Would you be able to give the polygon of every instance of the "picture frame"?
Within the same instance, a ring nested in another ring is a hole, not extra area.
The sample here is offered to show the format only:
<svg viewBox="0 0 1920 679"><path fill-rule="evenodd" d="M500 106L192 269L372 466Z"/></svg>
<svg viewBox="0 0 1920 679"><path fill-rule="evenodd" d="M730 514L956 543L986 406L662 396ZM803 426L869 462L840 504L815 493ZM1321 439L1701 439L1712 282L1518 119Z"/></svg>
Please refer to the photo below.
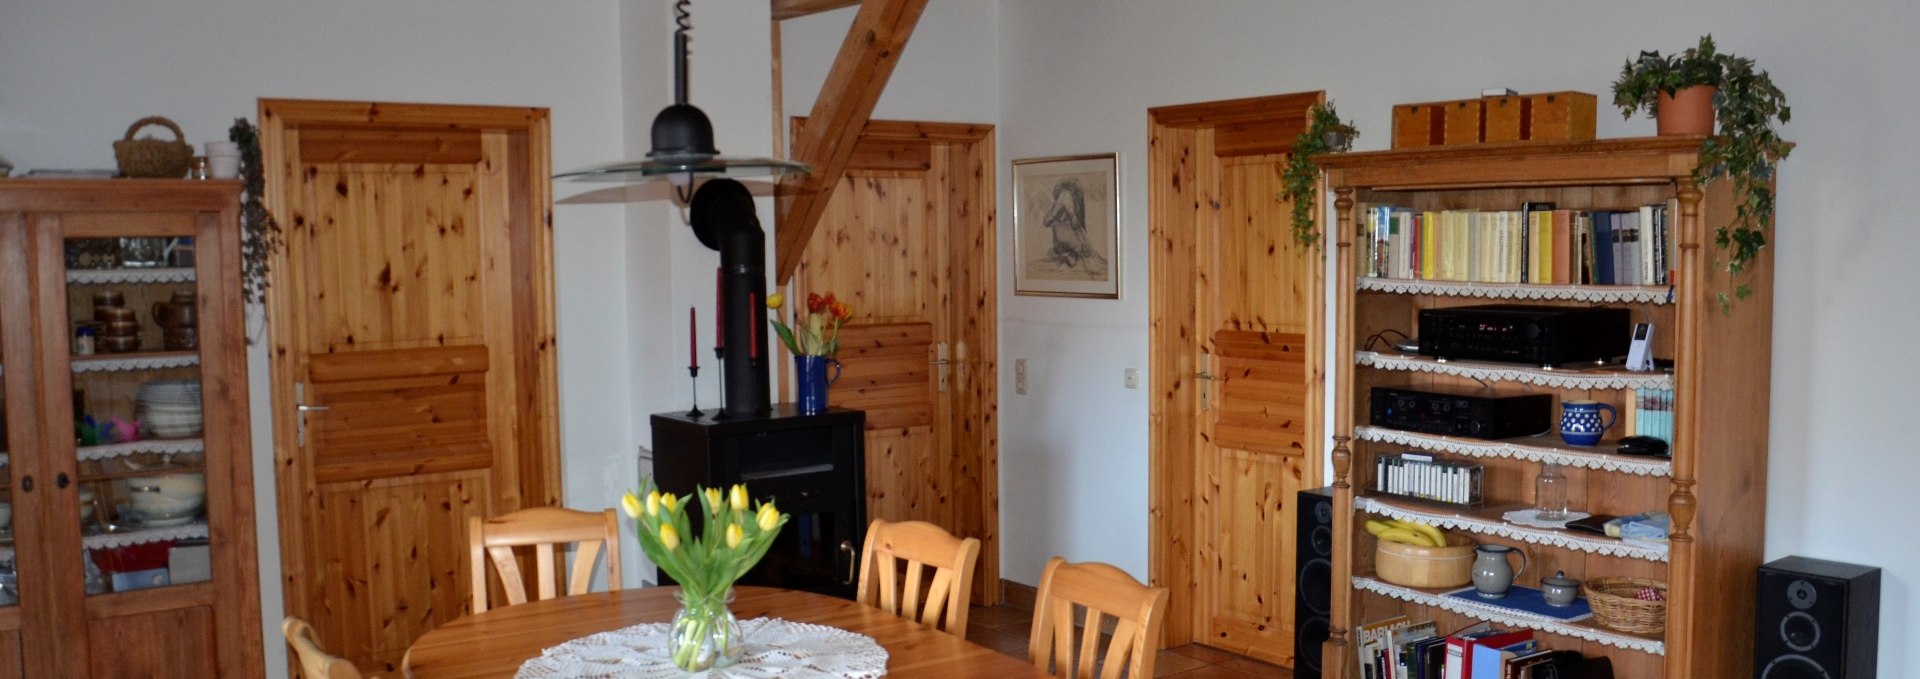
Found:
<svg viewBox="0 0 1920 679"><path fill-rule="evenodd" d="M1014 295L1048 296L1119 299L1121 259L1117 153L1013 160L1012 188L1013 194Z"/></svg>

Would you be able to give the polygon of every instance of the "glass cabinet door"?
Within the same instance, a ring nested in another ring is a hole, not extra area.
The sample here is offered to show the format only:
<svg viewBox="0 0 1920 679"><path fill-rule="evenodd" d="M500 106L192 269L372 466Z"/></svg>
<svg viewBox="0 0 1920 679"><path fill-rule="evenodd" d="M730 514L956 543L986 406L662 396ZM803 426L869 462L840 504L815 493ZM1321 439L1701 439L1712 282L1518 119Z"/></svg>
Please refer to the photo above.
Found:
<svg viewBox="0 0 1920 679"><path fill-rule="evenodd" d="M6 372L11 363L0 355L0 608L15 609L19 604L20 596L13 534L14 492L14 455L16 451L8 427L9 404L5 387L8 376ZM4 314L0 314L0 337L4 336L7 320ZM4 670L0 670L0 675L4 675Z"/></svg>
<svg viewBox="0 0 1920 679"><path fill-rule="evenodd" d="M89 596L203 582L211 579L207 494L225 490L208 488L201 394L198 287L190 222L173 229L134 223L126 236L65 239L66 338L70 353L73 454L76 462L85 590Z"/></svg>

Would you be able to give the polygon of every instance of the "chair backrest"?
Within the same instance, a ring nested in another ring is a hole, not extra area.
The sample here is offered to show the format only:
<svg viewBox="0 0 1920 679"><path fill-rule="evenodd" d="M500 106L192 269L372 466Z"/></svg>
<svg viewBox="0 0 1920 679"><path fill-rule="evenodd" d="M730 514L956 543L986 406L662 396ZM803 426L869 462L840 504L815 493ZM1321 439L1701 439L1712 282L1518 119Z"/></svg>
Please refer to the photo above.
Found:
<svg viewBox="0 0 1920 679"><path fill-rule="evenodd" d="M489 610L486 563L490 557L500 577L508 605L527 603L528 595L514 547L534 546L538 599L545 600L558 596L556 584L558 574L556 546L568 543L578 543L573 568L567 580L567 595L586 594L591 583L593 567L601 551L606 551L609 590L622 589L617 519L612 508L596 513L554 507L538 507L514 512L489 519L470 517L469 526L473 613Z"/></svg>
<svg viewBox="0 0 1920 679"><path fill-rule="evenodd" d="M869 527L862 556L856 601L901 617L916 620L964 639L966 635L970 593L980 542L974 538L957 538L938 526L923 521L893 522L874 520ZM929 582L924 574L930 569L933 573Z"/></svg>
<svg viewBox="0 0 1920 679"><path fill-rule="evenodd" d="M307 679L363 679L361 675L353 664L345 659L329 654L320 648L314 637L313 629L309 623L295 616L287 616L283 622L283 634L294 651L301 668L302 675Z"/></svg>
<svg viewBox="0 0 1920 679"><path fill-rule="evenodd" d="M1102 679L1118 679L1124 669L1129 679L1151 679L1168 589L1143 585L1119 569L1106 564L1092 562L1072 564L1057 556L1048 561L1038 592L1029 643L1029 657L1034 666L1057 677L1087 679L1095 676L1097 662ZM1106 616L1117 619L1110 639L1103 652L1098 646ZM1086 607L1086 615L1077 628L1073 618L1075 605ZM1081 638L1076 644L1076 629Z"/></svg>

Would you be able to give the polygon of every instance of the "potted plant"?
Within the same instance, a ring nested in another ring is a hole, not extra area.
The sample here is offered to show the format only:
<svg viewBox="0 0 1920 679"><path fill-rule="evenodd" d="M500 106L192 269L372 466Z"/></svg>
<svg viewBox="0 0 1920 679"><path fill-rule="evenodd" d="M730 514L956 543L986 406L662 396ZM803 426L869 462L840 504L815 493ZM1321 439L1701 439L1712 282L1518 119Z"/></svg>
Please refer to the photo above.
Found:
<svg viewBox="0 0 1920 679"><path fill-rule="evenodd" d="M1659 119L1659 134L1712 134L1716 122L1720 133L1705 140L1692 179L1700 185L1722 178L1731 178L1737 211L1731 223L1716 228L1715 245L1730 252L1725 268L1737 277L1767 243L1766 233L1771 227L1775 204L1771 184L1775 164L1789 155L1792 146L1779 137L1774 125L1790 121L1790 108L1766 72L1755 69L1753 59L1718 53L1710 35L1702 37L1698 45L1680 54L1664 57L1657 52L1642 52L1637 60L1628 61L1619 80L1614 84L1615 103L1629 119L1636 111L1647 109ZM1698 97L1701 87L1710 88L1705 95L1711 103L1712 118L1703 126L1670 129L1666 116L1688 106L1682 97ZM1719 293L1722 308L1730 308L1732 300L1750 295L1749 286L1740 283L1732 293Z"/></svg>
<svg viewBox="0 0 1920 679"><path fill-rule="evenodd" d="M1304 246L1317 243L1319 235L1316 229L1317 200L1321 171L1312 159L1314 155L1349 151L1359 131L1351 124L1340 120L1331 102L1311 105L1308 114L1308 126L1294 140L1288 160L1282 172L1282 199L1289 201L1291 206L1293 231L1297 242Z"/></svg>

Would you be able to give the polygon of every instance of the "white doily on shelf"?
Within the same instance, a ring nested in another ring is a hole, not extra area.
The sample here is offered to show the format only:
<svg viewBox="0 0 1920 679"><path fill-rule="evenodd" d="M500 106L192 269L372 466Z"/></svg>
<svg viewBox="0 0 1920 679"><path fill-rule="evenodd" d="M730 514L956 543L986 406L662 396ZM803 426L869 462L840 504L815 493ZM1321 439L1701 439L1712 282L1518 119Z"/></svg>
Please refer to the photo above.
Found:
<svg viewBox="0 0 1920 679"><path fill-rule="evenodd" d="M714 679L737 677L755 679L776 677L870 679L885 676L888 652L870 637L838 628L771 618L759 618L740 621L743 653L736 663L697 675ZM522 664L515 679L605 678L640 679L686 677L690 675L673 665L667 646L669 623L648 623L567 641Z"/></svg>
<svg viewBox="0 0 1920 679"><path fill-rule="evenodd" d="M82 540L84 547L89 550L115 548L156 542L208 538L210 534L208 525L202 521L182 525L132 529L124 532L106 533L85 536Z"/></svg>
<svg viewBox="0 0 1920 679"><path fill-rule="evenodd" d="M1360 278L1357 283L1358 290L1385 292L1399 294L1418 294L1522 300L1567 300L1608 303L1634 303L1671 304L1672 286L1622 286L1600 285L1575 286L1563 285L1507 284L1380 278Z"/></svg>
<svg viewBox="0 0 1920 679"><path fill-rule="evenodd" d="M1653 388L1669 389L1673 387L1672 375L1664 373L1636 373L1620 370L1570 368L1555 370L1501 363L1461 360L1442 362L1430 357L1359 350L1355 355L1356 365L1386 370L1428 373L1467 377L1488 381L1511 382L1558 388L1603 389Z"/></svg>

